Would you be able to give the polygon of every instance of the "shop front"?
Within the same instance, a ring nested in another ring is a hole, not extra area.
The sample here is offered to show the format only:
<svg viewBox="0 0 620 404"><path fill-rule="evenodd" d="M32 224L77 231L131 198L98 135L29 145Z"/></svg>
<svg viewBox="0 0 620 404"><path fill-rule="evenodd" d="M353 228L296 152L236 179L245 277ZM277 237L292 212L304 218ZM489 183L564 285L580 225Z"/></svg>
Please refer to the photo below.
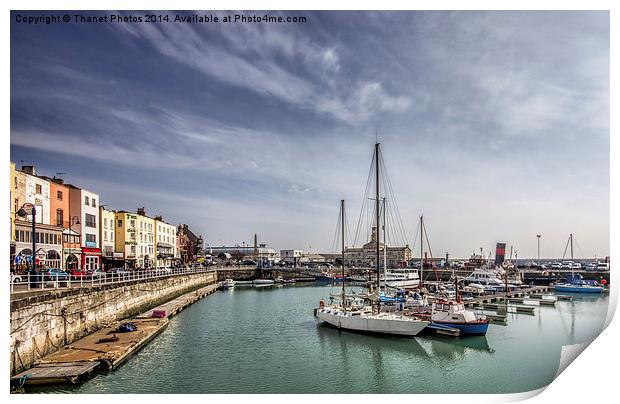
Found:
<svg viewBox="0 0 620 404"><path fill-rule="evenodd" d="M82 268L88 272L93 271L101 267L101 248L82 247Z"/></svg>

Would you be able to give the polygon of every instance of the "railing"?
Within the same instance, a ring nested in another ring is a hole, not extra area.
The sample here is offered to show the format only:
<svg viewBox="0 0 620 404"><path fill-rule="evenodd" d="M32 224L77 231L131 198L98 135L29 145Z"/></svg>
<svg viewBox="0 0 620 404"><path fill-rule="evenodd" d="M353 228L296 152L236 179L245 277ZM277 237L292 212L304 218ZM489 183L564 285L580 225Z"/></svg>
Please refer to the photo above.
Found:
<svg viewBox="0 0 620 404"><path fill-rule="evenodd" d="M189 275L203 273L214 273L215 269L203 267L198 267L194 268L177 268L166 270L159 269L117 272L102 272L93 274L72 276L67 274L60 274L48 275L43 273L35 274L13 275L11 277L10 292L21 292L35 290L64 289L73 288L81 288L122 283L132 281L139 281L163 278L182 275Z"/></svg>

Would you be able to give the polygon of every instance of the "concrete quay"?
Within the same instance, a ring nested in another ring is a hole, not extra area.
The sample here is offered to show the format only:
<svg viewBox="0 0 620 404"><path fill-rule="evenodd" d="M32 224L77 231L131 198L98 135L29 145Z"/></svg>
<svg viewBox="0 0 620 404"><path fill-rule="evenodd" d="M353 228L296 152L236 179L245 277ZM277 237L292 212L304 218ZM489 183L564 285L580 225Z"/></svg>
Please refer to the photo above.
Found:
<svg viewBox="0 0 620 404"><path fill-rule="evenodd" d="M77 384L86 380L98 371L115 369L152 340L156 336L164 330L168 324L169 318L175 315L190 305L214 292L220 287L221 283L216 283L185 294L138 315L134 318L118 322L108 327L103 328L72 343L57 351L43 357L38 360L33 368L11 377L11 387L20 387L32 385L67 384ZM119 332L118 327L125 322L130 322L136 325L136 331L128 332ZM155 312L161 313L162 317L153 317Z"/></svg>

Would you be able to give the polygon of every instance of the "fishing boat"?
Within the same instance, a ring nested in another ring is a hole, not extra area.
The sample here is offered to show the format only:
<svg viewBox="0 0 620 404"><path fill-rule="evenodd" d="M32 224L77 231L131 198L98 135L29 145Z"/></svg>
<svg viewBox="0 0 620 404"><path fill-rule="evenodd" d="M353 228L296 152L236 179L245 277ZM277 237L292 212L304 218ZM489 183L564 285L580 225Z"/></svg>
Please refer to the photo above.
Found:
<svg viewBox="0 0 620 404"><path fill-rule="evenodd" d="M604 287L595 280L584 280L582 275L580 274L575 275L574 270L574 266L571 265L571 276L566 278L566 281L555 285L554 288L556 292L573 293L601 293L604 291ZM570 248L571 262L573 262L573 235L570 233L568 243L570 243Z"/></svg>
<svg viewBox="0 0 620 404"><path fill-rule="evenodd" d="M488 329L489 321L485 316L477 317L473 311L465 309L464 304L458 301L448 300L440 300L433 303L432 308L431 319L431 323L458 329L461 335L485 335Z"/></svg>
<svg viewBox="0 0 620 404"><path fill-rule="evenodd" d="M368 294L366 298L346 296L345 289L345 211L344 200L341 200L340 214L342 243L342 257L341 261L342 273L342 290L340 298L340 302L327 305L322 299L315 313L316 317L323 322L340 329L352 331L390 335L409 336L415 336L427 327L430 321L421 319L414 315L405 315L403 311L382 311L382 305L380 293L380 250L379 234L375 236L376 266L376 288ZM379 166L380 156L379 143L376 143L373 159L375 165L376 185L375 211L376 215L376 230L380 228L380 203Z"/></svg>
<svg viewBox="0 0 620 404"><path fill-rule="evenodd" d="M222 283L222 288L225 289L231 288L235 286L235 282L233 279L229 278L228 279L224 279L226 280Z"/></svg>

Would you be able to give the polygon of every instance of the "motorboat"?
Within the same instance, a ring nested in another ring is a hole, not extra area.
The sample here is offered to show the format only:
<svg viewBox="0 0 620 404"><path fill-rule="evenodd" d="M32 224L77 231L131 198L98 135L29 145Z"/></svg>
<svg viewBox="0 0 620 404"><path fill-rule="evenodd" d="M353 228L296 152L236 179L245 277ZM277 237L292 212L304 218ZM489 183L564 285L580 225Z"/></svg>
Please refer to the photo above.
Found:
<svg viewBox="0 0 620 404"><path fill-rule="evenodd" d="M222 288L226 289L234 287L236 283L233 279L229 278L227 280L226 278L222 284Z"/></svg>
<svg viewBox="0 0 620 404"><path fill-rule="evenodd" d="M485 316L476 316L474 312L465 308L463 303L452 300L440 300L432 304L431 323L458 329L461 335L485 335L488 329L489 321Z"/></svg>
<svg viewBox="0 0 620 404"><path fill-rule="evenodd" d="M473 271L469 276L464 278L465 283L474 283L482 285L501 285L506 283L500 279L497 272L492 270L478 268Z"/></svg>
<svg viewBox="0 0 620 404"><path fill-rule="evenodd" d="M385 275L380 275L380 284L382 287L386 285L392 288L411 288L418 287L420 284L419 270L415 268L393 268L385 270Z"/></svg>
<svg viewBox="0 0 620 404"><path fill-rule="evenodd" d="M273 284L276 282L272 279L255 279L253 282L254 285L264 285Z"/></svg>
<svg viewBox="0 0 620 404"><path fill-rule="evenodd" d="M470 284L466 286L462 289L464 293L469 293L473 295L483 295L485 292L485 286L482 285L477 283L470 283Z"/></svg>

